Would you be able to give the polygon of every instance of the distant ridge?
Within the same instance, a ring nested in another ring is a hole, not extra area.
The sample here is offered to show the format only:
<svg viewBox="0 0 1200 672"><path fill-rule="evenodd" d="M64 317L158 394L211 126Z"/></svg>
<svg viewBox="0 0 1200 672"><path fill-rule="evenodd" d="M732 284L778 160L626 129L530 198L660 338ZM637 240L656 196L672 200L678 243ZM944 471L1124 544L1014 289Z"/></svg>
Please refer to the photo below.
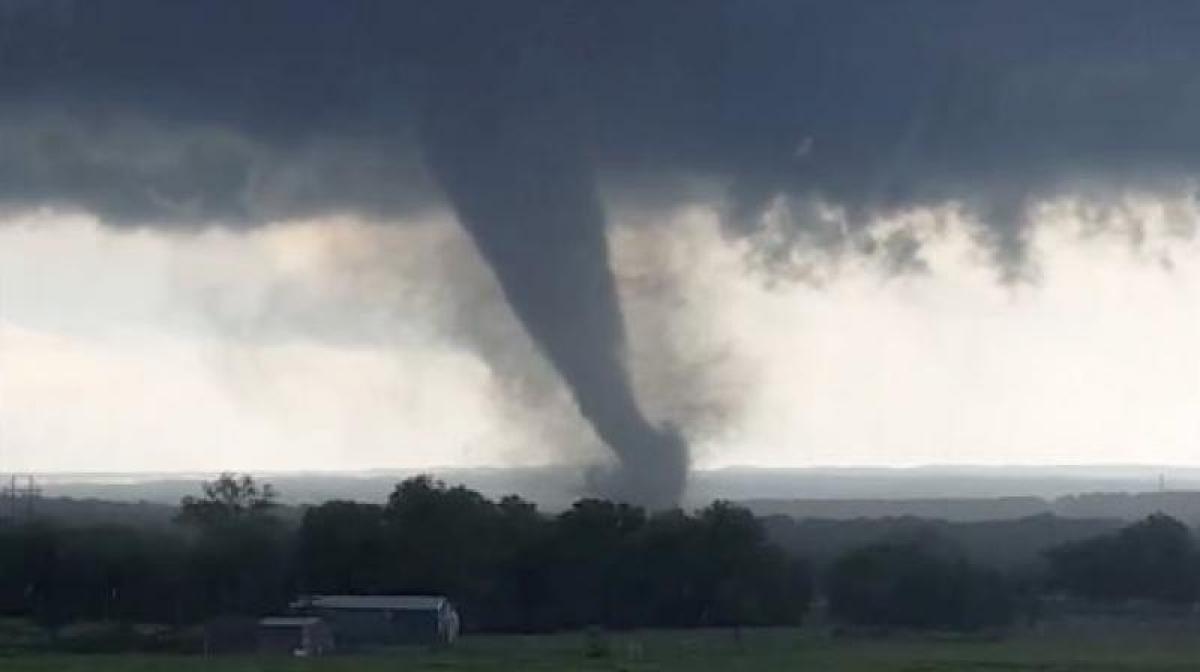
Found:
<svg viewBox="0 0 1200 672"><path fill-rule="evenodd" d="M974 522L1018 519L1044 515L1053 515L1060 518L1089 519L1136 520L1155 513L1165 513L1193 526L1200 526L1200 491L1171 491L1165 492L1122 493L1104 492L1069 495L1051 499L1032 497L967 498L863 499L751 499L738 501L758 515L769 516L786 516L798 519L819 519L840 520L909 517L957 522Z"/></svg>
<svg viewBox="0 0 1200 672"><path fill-rule="evenodd" d="M1000 467L948 465L905 468L869 467L825 467L782 469L743 467L694 471L685 507L693 508L721 498L745 503L758 513L837 519L864 517L910 516L962 521L1006 519L1049 513L1064 517L1134 519L1161 510L1189 523L1200 522L1200 469L1144 465L1038 467L1034 466ZM261 472L256 475L274 484L287 504L311 504L333 499L383 502L399 480L420 473L431 473L451 484L462 484L493 498L516 493L549 511L561 510L584 495L584 467L560 467L405 469L350 472ZM59 474L38 474L46 496L174 504L183 496L196 493L200 482L211 474ZM1161 476L1169 488L1159 492Z"/></svg>

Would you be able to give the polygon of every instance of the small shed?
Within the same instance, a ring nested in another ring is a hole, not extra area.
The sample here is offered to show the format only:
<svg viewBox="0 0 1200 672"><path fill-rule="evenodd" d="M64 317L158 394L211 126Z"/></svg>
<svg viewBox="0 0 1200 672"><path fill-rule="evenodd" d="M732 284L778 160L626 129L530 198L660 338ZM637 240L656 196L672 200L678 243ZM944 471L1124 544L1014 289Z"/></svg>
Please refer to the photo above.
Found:
<svg viewBox="0 0 1200 672"><path fill-rule="evenodd" d="M386 595L318 595L301 598L290 605L297 613L321 618L328 623L341 648L413 644L435 645L452 643L459 634L459 616L450 601L442 596Z"/></svg>
<svg viewBox="0 0 1200 672"><path fill-rule="evenodd" d="M332 653L334 649L334 640L331 628L319 617L269 617L261 619L258 623L258 649L260 653L284 654L299 656L319 656Z"/></svg>

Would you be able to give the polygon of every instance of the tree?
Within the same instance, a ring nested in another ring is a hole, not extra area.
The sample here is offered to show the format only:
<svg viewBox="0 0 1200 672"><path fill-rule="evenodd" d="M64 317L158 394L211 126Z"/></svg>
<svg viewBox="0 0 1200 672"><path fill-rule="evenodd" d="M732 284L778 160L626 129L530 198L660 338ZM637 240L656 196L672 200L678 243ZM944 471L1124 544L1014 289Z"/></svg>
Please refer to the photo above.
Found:
<svg viewBox="0 0 1200 672"><path fill-rule="evenodd" d="M116 525L69 527L47 522L32 522L8 527L0 525L0 614L29 616L52 631L61 624L79 620L164 623L178 621L183 575L180 562L183 547L178 536L165 531Z"/></svg>
<svg viewBox="0 0 1200 672"><path fill-rule="evenodd" d="M250 475L238 476L229 472L221 474L216 480L203 482L201 486L203 497L199 498L188 496L181 500L178 520L186 525L207 526L235 519L268 514L276 507L276 492L270 484L259 485Z"/></svg>
<svg viewBox="0 0 1200 672"><path fill-rule="evenodd" d="M464 627L479 628L489 612L488 602L494 583L495 562L504 540L499 537L497 506L479 493L461 486L451 487L426 475L408 479L397 485L384 508L383 515L388 554L394 561L389 563L385 580L388 591L445 594L455 599L460 608Z"/></svg>
<svg viewBox="0 0 1200 672"><path fill-rule="evenodd" d="M1014 596L1011 588L999 573L972 565L957 550L931 539L916 539L872 544L848 552L835 561L830 570L826 585L832 617L840 621L856 625L962 629L966 630L1009 623L1014 615Z"/></svg>
<svg viewBox="0 0 1200 672"><path fill-rule="evenodd" d="M715 625L744 625L798 623L807 608L811 595L811 582L807 564L796 560L768 542L762 523L748 510L725 501L718 500L699 512L697 517L702 540L698 555L702 568L701 585L706 594L704 622Z"/></svg>
<svg viewBox="0 0 1200 672"><path fill-rule="evenodd" d="M556 597L552 591L549 578L551 574L549 552L552 527L550 521L539 512L534 504L514 495L501 498L497 506L498 546L494 558L495 566L494 589L488 602L490 616L488 626L498 630L526 632L549 629L554 625L553 605Z"/></svg>
<svg viewBox="0 0 1200 672"><path fill-rule="evenodd" d="M385 584L384 573L389 560L385 532L383 506L347 501L331 501L306 510L299 532L298 548L302 584L306 592L321 593L363 594L380 591Z"/></svg>
<svg viewBox="0 0 1200 672"><path fill-rule="evenodd" d="M1160 513L1125 527L1115 533L1059 546L1045 553L1050 566L1050 580L1052 585L1076 596L1099 600L1145 599L1167 603L1186 604L1194 602L1200 594L1200 553L1188 528L1175 519Z"/></svg>
<svg viewBox="0 0 1200 672"><path fill-rule="evenodd" d="M291 588L292 575L287 532L274 514L276 493L269 484L260 485L249 475L238 477L227 472L214 481L202 483L202 498L186 497L181 501L178 522L192 532L189 556L191 593L198 602L193 608L204 614L234 613L255 614L279 608L286 604Z"/></svg>
<svg viewBox="0 0 1200 672"><path fill-rule="evenodd" d="M620 623L619 611L626 608L628 596L622 593L618 580L618 570L629 539L646 524L646 514L641 508L599 499L583 499L574 503L570 509L560 514L553 522L553 535L546 563L553 573L552 590L556 597L559 624L566 627L582 627L601 624L614 625Z"/></svg>

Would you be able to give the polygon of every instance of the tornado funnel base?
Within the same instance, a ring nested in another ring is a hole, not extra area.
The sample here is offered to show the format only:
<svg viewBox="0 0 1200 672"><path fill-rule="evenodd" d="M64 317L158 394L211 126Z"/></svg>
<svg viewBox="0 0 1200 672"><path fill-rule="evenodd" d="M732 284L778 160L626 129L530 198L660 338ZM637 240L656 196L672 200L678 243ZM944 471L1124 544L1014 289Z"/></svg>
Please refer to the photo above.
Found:
<svg viewBox="0 0 1200 672"><path fill-rule="evenodd" d="M689 466L687 446L682 436L672 427L648 430L638 440L621 442L613 447L620 461L614 468L598 468L588 475L588 485L593 492L605 498L644 507L650 510L665 510L679 507L686 487Z"/></svg>

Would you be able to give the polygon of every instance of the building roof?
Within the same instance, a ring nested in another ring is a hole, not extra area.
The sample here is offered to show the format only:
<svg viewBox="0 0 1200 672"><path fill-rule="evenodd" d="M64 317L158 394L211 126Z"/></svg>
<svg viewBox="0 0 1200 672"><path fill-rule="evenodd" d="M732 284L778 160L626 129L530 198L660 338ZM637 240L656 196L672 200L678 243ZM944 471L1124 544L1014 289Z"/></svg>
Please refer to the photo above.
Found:
<svg viewBox="0 0 1200 672"><path fill-rule="evenodd" d="M312 608L358 610L435 611L440 610L449 601L442 596L394 595L315 595L301 598L291 605L295 609Z"/></svg>
<svg viewBox="0 0 1200 672"><path fill-rule="evenodd" d="M259 620L259 625L266 627L300 627L318 624L322 622L322 619L318 617L267 617Z"/></svg>

